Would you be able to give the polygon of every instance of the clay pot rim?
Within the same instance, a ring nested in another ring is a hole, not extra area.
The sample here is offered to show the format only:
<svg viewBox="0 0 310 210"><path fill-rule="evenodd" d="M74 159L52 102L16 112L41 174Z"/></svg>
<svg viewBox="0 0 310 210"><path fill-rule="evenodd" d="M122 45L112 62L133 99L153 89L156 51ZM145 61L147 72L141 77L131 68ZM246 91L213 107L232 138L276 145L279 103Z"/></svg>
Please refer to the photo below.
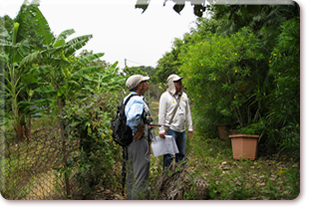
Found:
<svg viewBox="0 0 310 210"><path fill-rule="evenodd" d="M229 138L238 138L242 137L247 138L259 138L259 135L255 135L245 134L232 134L234 135L229 135Z"/></svg>

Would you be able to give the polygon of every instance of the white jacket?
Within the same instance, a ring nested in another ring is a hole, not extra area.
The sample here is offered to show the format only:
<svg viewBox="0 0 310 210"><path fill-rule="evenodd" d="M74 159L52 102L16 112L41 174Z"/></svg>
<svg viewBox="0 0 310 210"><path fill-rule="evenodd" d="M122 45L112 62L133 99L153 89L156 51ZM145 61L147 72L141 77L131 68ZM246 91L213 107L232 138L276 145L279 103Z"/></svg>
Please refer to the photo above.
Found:
<svg viewBox="0 0 310 210"><path fill-rule="evenodd" d="M194 130L193 129L191 113L189 104L189 100L187 94L183 92L181 96L177 95L172 95L170 92L172 91L166 91L161 95L159 103L159 111L158 120L159 124L168 124L173 114L174 110L177 105L177 99L178 101L180 96L181 97L180 104L172 121L170 125L171 125L171 129L178 132L182 132L186 130L185 125L185 121L187 124L189 132L190 131ZM159 133L163 133L165 131L163 126L159 128Z"/></svg>

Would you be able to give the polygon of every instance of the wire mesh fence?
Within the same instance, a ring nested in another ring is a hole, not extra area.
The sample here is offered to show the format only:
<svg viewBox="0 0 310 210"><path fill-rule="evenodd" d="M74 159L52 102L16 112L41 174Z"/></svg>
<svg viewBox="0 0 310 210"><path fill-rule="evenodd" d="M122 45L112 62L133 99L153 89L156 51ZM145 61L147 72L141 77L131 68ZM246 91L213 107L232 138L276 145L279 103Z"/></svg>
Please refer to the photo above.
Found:
<svg viewBox="0 0 310 210"><path fill-rule="evenodd" d="M38 129L31 132L30 136L25 135L21 140L14 130L6 131L0 127L0 188L2 196L6 199L11 200L60 200L67 199L69 195L71 199L83 199L83 187L89 184L87 179L83 185L76 180L71 178L75 175L72 173L68 179L59 169L66 167L67 161L70 154L79 152L80 142L79 135L77 130L67 130L64 132L65 136L61 136L61 127L60 123L42 124L35 122L39 124ZM154 119L157 123L158 103L160 95L163 91L159 90L157 85L150 85L149 91L144 95L152 109ZM120 100L124 99L121 96Z"/></svg>
<svg viewBox="0 0 310 210"><path fill-rule="evenodd" d="M26 138L21 141L18 138L15 133L8 133L2 130L1 129L0 155L1 163L0 161L1 171L0 175L1 185L1 193L3 197L9 200L53 200L66 199L69 191L72 194L77 191L78 185L73 180L67 179L60 173L58 169L66 165L66 159L70 153L74 152L78 147L79 141L71 135L69 135L64 139L61 138L60 131L60 125L49 127L45 126L32 133L31 138ZM76 193L74 197L78 197Z"/></svg>

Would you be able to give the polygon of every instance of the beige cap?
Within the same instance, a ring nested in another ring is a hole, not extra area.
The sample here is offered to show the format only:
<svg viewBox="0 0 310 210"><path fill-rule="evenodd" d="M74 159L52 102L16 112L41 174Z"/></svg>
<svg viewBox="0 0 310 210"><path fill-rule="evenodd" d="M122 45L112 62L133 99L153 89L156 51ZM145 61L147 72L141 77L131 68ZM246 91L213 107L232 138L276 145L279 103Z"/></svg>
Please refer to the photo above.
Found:
<svg viewBox="0 0 310 210"><path fill-rule="evenodd" d="M171 80L175 82L176 81L183 79L183 77L181 77L175 74L171 74L167 79L167 81L170 81Z"/></svg>
<svg viewBox="0 0 310 210"><path fill-rule="evenodd" d="M129 90L131 90L135 89L138 85L140 83L144 81L146 81L150 79L150 77L148 76L137 75L133 75L129 77L126 82L126 85Z"/></svg>

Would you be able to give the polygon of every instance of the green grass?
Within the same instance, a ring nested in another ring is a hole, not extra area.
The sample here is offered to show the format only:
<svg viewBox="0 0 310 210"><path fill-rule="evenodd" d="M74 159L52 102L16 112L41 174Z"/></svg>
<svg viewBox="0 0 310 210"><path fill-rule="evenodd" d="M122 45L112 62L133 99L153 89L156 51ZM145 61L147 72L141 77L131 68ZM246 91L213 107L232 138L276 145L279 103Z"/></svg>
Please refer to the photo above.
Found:
<svg viewBox="0 0 310 210"><path fill-rule="evenodd" d="M210 184L209 190L210 194L209 199L212 200L292 200L299 196L300 189L300 164L289 157L276 155L264 156L259 155L257 160L234 160L232 156L232 152L230 140L207 139L197 136L191 138L187 138L187 168L192 171L193 176L197 176L202 178ZM161 171L162 165L162 157L156 157L152 156L151 161L150 179L152 183Z"/></svg>

